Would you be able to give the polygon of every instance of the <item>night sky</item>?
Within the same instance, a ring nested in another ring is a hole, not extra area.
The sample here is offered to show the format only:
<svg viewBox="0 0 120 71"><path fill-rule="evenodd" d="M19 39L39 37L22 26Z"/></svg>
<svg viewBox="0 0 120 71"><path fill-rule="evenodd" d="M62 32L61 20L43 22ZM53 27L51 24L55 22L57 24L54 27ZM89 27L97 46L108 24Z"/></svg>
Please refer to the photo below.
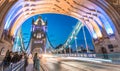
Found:
<svg viewBox="0 0 120 71"><path fill-rule="evenodd" d="M22 32L25 45L25 47L27 47L29 43L31 34L30 31L31 33L32 18L36 19L35 20L39 17L37 16L42 16L43 20L47 20L48 24L47 27L48 25L47 33L48 39L49 37L50 42L54 47L54 48L60 44L64 44L64 43L67 39L69 35L73 29L73 28L76 24L78 21L78 20L72 17L64 15L56 14L40 14L42 15L37 15L30 18L23 23L22 28ZM79 38L77 39L78 45L78 46L82 46L85 47L85 44L83 35L83 31L82 28L77 36ZM88 31L86 27L85 28L85 32L87 40L88 46L91 50L92 49L94 48L92 43L92 39L89 32ZM74 41L72 45L71 43L72 48L75 49L75 45Z"/></svg>

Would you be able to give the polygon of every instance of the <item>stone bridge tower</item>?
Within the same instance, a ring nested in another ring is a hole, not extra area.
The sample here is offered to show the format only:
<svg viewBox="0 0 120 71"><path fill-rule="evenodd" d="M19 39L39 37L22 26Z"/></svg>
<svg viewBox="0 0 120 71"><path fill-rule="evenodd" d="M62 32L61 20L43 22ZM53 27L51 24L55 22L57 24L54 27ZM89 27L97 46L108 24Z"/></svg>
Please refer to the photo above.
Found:
<svg viewBox="0 0 120 71"><path fill-rule="evenodd" d="M47 22L43 21L42 17L39 16L37 20L35 22L33 18L32 25L32 36L31 40L32 44L31 49L31 53L33 54L37 52L38 53L44 53L45 51L46 46L45 48L46 42L46 32L47 26Z"/></svg>

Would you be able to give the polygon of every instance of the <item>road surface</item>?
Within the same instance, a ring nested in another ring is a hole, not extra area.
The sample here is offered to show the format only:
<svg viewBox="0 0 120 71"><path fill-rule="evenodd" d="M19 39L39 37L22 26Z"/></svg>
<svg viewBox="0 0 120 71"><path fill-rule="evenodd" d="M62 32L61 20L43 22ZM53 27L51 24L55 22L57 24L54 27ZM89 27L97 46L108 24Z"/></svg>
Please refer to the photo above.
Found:
<svg viewBox="0 0 120 71"><path fill-rule="evenodd" d="M45 59L41 59L41 64L42 62L43 66L46 70L47 71L120 71L120 65L105 64L99 63L86 62L78 61L66 60L62 60L59 58L43 58Z"/></svg>

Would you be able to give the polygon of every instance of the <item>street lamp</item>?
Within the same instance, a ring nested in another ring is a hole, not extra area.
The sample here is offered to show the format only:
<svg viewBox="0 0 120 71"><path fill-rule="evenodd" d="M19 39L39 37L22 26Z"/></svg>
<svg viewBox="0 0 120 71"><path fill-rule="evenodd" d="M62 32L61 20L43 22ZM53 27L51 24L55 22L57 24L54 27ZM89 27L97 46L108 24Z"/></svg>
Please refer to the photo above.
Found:
<svg viewBox="0 0 120 71"><path fill-rule="evenodd" d="M64 49L64 54L66 54L66 49Z"/></svg>
<svg viewBox="0 0 120 71"><path fill-rule="evenodd" d="M74 38L75 40L76 52L78 55L77 44L77 37L75 36Z"/></svg>
<svg viewBox="0 0 120 71"><path fill-rule="evenodd" d="M71 54L71 45L69 45L69 54Z"/></svg>

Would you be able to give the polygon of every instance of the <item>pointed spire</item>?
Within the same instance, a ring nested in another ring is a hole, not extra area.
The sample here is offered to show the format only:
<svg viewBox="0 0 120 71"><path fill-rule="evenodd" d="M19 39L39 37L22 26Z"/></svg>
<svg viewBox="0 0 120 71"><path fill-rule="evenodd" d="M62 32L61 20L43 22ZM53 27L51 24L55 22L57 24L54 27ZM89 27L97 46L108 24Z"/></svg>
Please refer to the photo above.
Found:
<svg viewBox="0 0 120 71"><path fill-rule="evenodd" d="M39 15L38 18L42 19L41 15Z"/></svg>

